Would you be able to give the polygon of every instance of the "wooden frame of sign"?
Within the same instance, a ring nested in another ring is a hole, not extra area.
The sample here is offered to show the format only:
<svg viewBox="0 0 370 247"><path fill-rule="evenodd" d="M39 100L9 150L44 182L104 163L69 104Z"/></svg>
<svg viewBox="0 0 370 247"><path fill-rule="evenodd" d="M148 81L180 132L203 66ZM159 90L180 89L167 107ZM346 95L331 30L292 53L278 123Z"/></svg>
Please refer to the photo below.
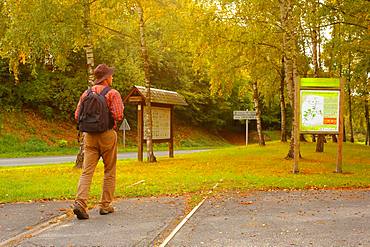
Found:
<svg viewBox="0 0 370 247"><path fill-rule="evenodd" d="M168 143L169 157L174 157L174 130L173 126L174 118L174 105L187 105L186 101L181 95L176 92L152 88L151 89L151 101L153 126L152 127L152 139L153 143ZM137 134L138 156L138 161L143 161L143 151L144 143L146 143L145 132L145 104L146 88L139 86L134 86L127 96L125 97L123 102L137 105Z"/></svg>
<svg viewBox="0 0 370 247"><path fill-rule="evenodd" d="M153 107L152 110L153 112L153 108L168 109L169 111L169 136L168 138L164 138L158 137L153 136L152 142L155 143L168 143L169 153L169 157L173 158L174 156L174 150L173 145L174 147L173 128L173 105L153 103L150 105ZM138 142L138 159L139 161L143 161L143 151L144 143L146 143L146 140L144 130L144 124L145 122L144 117L145 119L144 110L145 104L141 103L142 104L138 104L137 110L137 118L138 126L137 130ZM157 120L153 119L153 124L155 124ZM152 116L153 118L153 114L152 112Z"/></svg>
<svg viewBox="0 0 370 247"><path fill-rule="evenodd" d="M338 134L338 146L336 164L336 173L342 173L343 139L344 91L345 79L329 78L304 78L302 79L298 79L295 83L295 110L294 117L295 121L294 136L294 160L293 173L298 173L299 151L299 133L303 134L307 133L314 134ZM325 109L325 99L328 102ZM301 115L301 109L304 108L303 113ZM304 102L301 102L301 98L304 98Z"/></svg>

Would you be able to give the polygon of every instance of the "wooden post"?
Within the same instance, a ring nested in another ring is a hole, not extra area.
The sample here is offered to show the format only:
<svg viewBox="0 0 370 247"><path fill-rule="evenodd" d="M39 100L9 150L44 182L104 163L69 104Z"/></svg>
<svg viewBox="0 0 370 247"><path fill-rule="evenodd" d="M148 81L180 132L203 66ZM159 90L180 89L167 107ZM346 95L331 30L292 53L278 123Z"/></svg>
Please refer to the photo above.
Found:
<svg viewBox="0 0 370 247"><path fill-rule="evenodd" d="M345 80L346 79L342 78L340 80L340 92L339 111L339 126L338 145L337 159L336 166L336 172L338 173L342 173L342 160L343 152L342 154L343 144L343 136L344 128L343 130L344 124L343 120L344 102L344 88Z"/></svg>
<svg viewBox="0 0 370 247"><path fill-rule="evenodd" d="M248 146L248 132L249 130L248 125L249 121L250 120L246 119L246 146Z"/></svg>
<svg viewBox="0 0 370 247"><path fill-rule="evenodd" d="M142 104L138 104L137 109L138 109L137 114L138 121L137 122L137 135L138 141L137 139L138 151L138 160L142 162L143 160L143 124L144 126L143 119L143 106Z"/></svg>
<svg viewBox="0 0 370 247"><path fill-rule="evenodd" d="M174 113L173 109L175 108L172 106L171 105L170 115L171 113L170 118L170 133L169 150L169 157L172 158L174 157L174 146L173 129Z"/></svg>
<svg viewBox="0 0 370 247"><path fill-rule="evenodd" d="M299 100L300 96L300 78L297 78L294 82L294 122L293 126L294 138L294 160L293 173L298 173L299 171L298 165L299 161L299 137L300 109L300 104Z"/></svg>

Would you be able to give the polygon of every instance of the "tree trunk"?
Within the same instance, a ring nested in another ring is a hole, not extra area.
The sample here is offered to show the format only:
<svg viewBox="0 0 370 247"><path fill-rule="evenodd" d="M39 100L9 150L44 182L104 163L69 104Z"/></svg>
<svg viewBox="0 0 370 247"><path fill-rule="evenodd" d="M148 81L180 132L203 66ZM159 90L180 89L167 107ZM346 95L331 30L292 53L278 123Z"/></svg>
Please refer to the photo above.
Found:
<svg viewBox="0 0 370 247"><path fill-rule="evenodd" d="M84 25L84 30L86 45L84 46L86 55L87 72L88 80L88 85L92 86L94 81L94 76L93 72L94 64L94 57L92 41L91 29L90 4L89 0L84 0L83 3L84 13L84 17L83 21ZM84 156L84 134L82 134L82 137L80 143L80 148L76 158L75 165L76 168L82 168L83 164Z"/></svg>
<svg viewBox="0 0 370 247"><path fill-rule="evenodd" d="M342 78L343 74L342 56L341 52L339 52L339 77ZM332 37L336 38L338 35L340 38L340 25L336 24L334 27L333 34L334 36ZM343 142L346 142L346 136L345 123L345 119L343 116ZM334 42L333 44L333 50L334 48ZM344 109L343 110L344 112Z"/></svg>
<svg viewBox="0 0 370 247"><path fill-rule="evenodd" d="M312 53L312 58L314 69L314 75L315 77L319 77L319 69L318 56L318 52L317 48L318 44L317 35L317 31L315 28L311 30L312 49L313 55Z"/></svg>
<svg viewBox="0 0 370 247"><path fill-rule="evenodd" d="M293 129L292 131L290 141L288 153L285 158L285 159L289 160L294 158L294 138Z"/></svg>
<svg viewBox="0 0 370 247"><path fill-rule="evenodd" d="M319 75L322 67L321 52L321 32L320 27L317 31L317 47L318 55L317 53L318 59L318 73Z"/></svg>
<svg viewBox="0 0 370 247"><path fill-rule="evenodd" d="M91 14L90 5L92 4L89 0L85 0L83 1L84 13L84 29L86 44L84 47L85 48L86 58L87 70L89 86L94 84L94 76L93 72L94 66L94 61L93 44L91 30Z"/></svg>
<svg viewBox="0 0 370 247"><path fill-rule="evenodd" d="M334 143L338 143L338 140L336 134L332 134L331 137L332 135L332 140Z"/></svg>
<svg viewBox="0 0 370 247"><path fill-rule="evenodd" d="M318 135L318 136L316 148L316 152L324 152L324 143L326 142L325 135L321 134Z"/></svg>
<svg viewBox="0 0 370 247"><path fill-rule="evenodd" d="M297 46L298 42L297 37L295 31L297 28L296 21L293 14L293 3L289 0L279 0L280 10L280 15L283 32L283 45L282 49L284 52L284 63L285 81L287 85L288 95L290 103L294 112L296 110L294 106L294 83L298 80L296 79L297 75L296 66L295 67L298 50ZM287 159L294 158L294 142L299 141L294 139L294 129L298 128L293 113L293 119L292 117L293 124L290 148L286 157ZM293 173L298 172L298 167L294 166L293 169Z"/></svg>
<svg viewBox="0 0 370 247"><path fill-rule="evenodd" d="M293 59L287 67L287 71L291 71L287 78L290 78L290 83L288 80L288 86L289 84L291 85L287 87L290 88L289 92L291 105L292 105L293 112L296 111L295 107L294 91L294 87L292 86L295 81L298 81L293 77L297 75L296 74L294 63ZM299 127L296 122L295 119L294 115L293 113L292 122L292 126L291 139L290 148L286 157L286 159L293 159L294 157L294 144L295 140L294 135L294 130Z"/></svg>
<svg viewBox="0 0 370 247"><path fill-rule="evenodd" d="M307 142L307 140L305 138L304 134L300 134L300 141L303 142Z"/></svg>
<svg viewBox="0 0 370 247"><path fill-rule="evenodd" d="M353 123L352 114L352 96L351 87L350 82L351 84L351 54L349 51L348 72L348 80L347 84L348 102L349 120L350 134L350 142L353 143L354 143Z"/></svg>
<svg viewBox="0 0 370 247"><path fill-rule="evenodd" d="M343 142L346 142L346 136L345 123L345 118L343 118Z"/></svg>
<svg viewBox="0 0 370 247"><path fill-rule="evenodd" d="M364 102L365 110L366 133L365 145L369 145L370 147L370 125L369 108L369 104L368 99L365 98ZM367 97L366 95L365 97Z"/></svg>
<svg viewBox="0 0 370 247"><path fill-rule="evenodd" d="M291 133L291 140L288 153L285 159L293 159L295 155L294 148L295 144L296 145L298 146L298 152L299 158L302 158L301 154L299 149L299 142L295 140L295 134L294 132L298 130L299 126L298 125L298 121L295 121L295 114L293 114L293 122L292 126L293 126ZM294 60L292 66L292 71L293 83L298 83L298 80L295 78L298 76L296 66ZM297 168L295 163L293 169L293 173L298 173L298 166ZM293 108L294 110L295 102L295 98L293 94L291 102L292 101ZM294 86L293 89L294 91Z"/></svg>
<svg viewBox="0 0 370 247"><path fill-rule="evenodd" d="M352 111L352 101L351 92L351 88L349 84L349 81L348 84L348 103L349 119L350 135L350 142L353 143L354 143L354 137L353 128Z"/></svg>
<svg viewBox="0 0 370 247"><path fill-rule="evenodd" d="M316 144L316 152L324 152L324 143L326 142L325 135L321 134L318 134L318 136Z"/></svg>
<svg viewBox="0 0 370 247"><path fill-rule="evenodd" d="M320 71L318 57L319 57L318 50L319 42L318 38L318 34L321 30L318 30L316 26L312 28L311 33L312 49L313 53L312 57L314 68L314 77L319 79L320 75ZM318 134L318 138L316 144L316 152L324 152L324 150L325 136L321 134ZM316 15L317 10L317 6L315 1L313 7L313 14Z"/></svg>
<svg viewBox="0 0 370 247"><path fill-rule="evenodd" d="M294 89L292 85L293 84L292 67L292 60L288 60L287 58L286 64L285 62L286 66L285 72L286 70L286 75L285 77L287 81L287 84L289 99L294 114L295 109L294 108L294 93L293 91ZM293 113L292 121L291 140L290 146L286 159L293 159L294 157L294 115Z"/></svg>
<svg viewBox="0 0 370 247"><path fill-rule="evenodd" d="M284 87L285 82L284 59L284 57L282 57L281 75L280 88L280 101L281 119L281 142L287 142L286 123L286 111L285 100L284 91L285 85Z"/></svg>
<svg viewBox="0 0 370 247"><path fill-rule="evenodd" d="M253 95L254 105L256 110L257 126L257 131L259 140L259 144L260 146L264 146L265 144L264 137L262 131L262 130L261 111L259 102L259 98L257 81L254 81L252 85L253 89Z"/></svg>
<svg viewBox="0 0 370 247"><path fill-rule="evenodd" d="M152 120L151 97L151 87L150 66L148 52L146 44L145 35L145 30L144 15L143 10L140 4L137 7L137 11L139 16L140 28L140 35L141 53L143 61L144 72L146 87L146 98L145 102L147 110L145 116L147 124L147 128L145 129L147 140L147 161L151 163L152 162L156 162L156 158L153 151L152 130Z"/></svg>
<svg viewBox="0 0 370 247"><path fill-rule="evenodd" d="M79 152L76 158L75 163L75 168L82 168L83 164L84 156L84 133L82 133L81 138L82 139L78 141L80 142Z"/></svg>
<svg viewBox="0 0 370 247"><path fill-rule="evenodd" d="M94 83L94 76L93 72L94 66L94 58L93 47L91 43L90 43L85 46L85 51L86 55L87 63L88 79L89 85L93 85Z"/></svg>

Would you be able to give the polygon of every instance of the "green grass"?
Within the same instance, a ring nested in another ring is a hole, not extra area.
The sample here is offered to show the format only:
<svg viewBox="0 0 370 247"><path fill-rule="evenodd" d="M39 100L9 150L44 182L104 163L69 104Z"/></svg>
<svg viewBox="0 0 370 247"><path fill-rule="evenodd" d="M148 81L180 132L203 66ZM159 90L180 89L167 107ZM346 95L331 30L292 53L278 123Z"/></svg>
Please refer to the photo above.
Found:
<svg viewBox="0 0 370 247"><path fill-rule="evenodd" d="M74 144L67 144L67 141L63 140L56 140L54 145L49 145L44 141L37 138L33 137L25 141L23 141L17 136L9 134L0 135L0 158L13 158L24 157L47 156L70 155L75 155L78 153L79 149L77 142ZM207 149L232 146L223 140L215 138L213 139L209 137L204 139L200 138L190 138L182 140L182 141L174 146L176 150L205 149ZM119 138L118 151L121 152L136 152L137 148L136 143L133 143L132 140L128 141L126 147L124 148L121 138ZM154 149L158 151L168 150L168 143L163 143L159 144L154 144ZM146 146L144 143L144 150L146 150Z"/></svg>
<svg viewBox="0 0 370 247"><path fill-rule="evenodd" d="M278 142L270 142L264 147L253 145L246 147L232 147L187 155L178 155L174 158L160 158L158 163L140 163L134 160L119 161L117 165L117 176L116 197L132 197L166 195L201 194L206 192L216 183L222 181L217 188L218 191L236 190L240 191L278 189L336 188L370 188L370 147L353 144L344 144L343 174L334 173L336 156L336 145L330 143L325 145L325 153L315 153L315 143L301 143L301 151L303 158L299 164L300 174L292 174L292 161L284 159L288 149L288 144L282 144ZM77 184L81 170L71 168L73 164L6 168L0 168L0 202L8 202L44 199L74 199ZM102 164L99 164L94 177L90 194L93 202L99 198L101 191L101 183L103 176ZM146 182L131 187L131 185L141 180Z"/></svg>
<svg viewBox="0 0 370 247"><path fill-rule="evenodd" d="M65 146L65 142L61 139L59 146L57 145L49 146L46 142L36 138L32 138L26 141L21 141L18 137L9 134L1 135L0 142L0 158L28 157L39 156L64 155L71 154L75 154L79 151L77 147Z"/></svg>
<svg viewBox="0 0 370 247"><path fill-rule="evenodd" d="M14 145L15 149L8 150L3 153L0 145L0 158L12 158L31 157L52 156L75 155L79 152L79 147L67 147L47 146L47 144L41 141L38 143L42 145L29 146L31 148L27 148L30 142L27 142L23 144L18 145ZM175 150L182 150L205 149L215 149L227 146L231 146L229 143L224 145L217 146L213 145L207 145L203 146L199 145L193 146L180 146L182 147L175 146ZM124 149L123 145L118 145L118 152L122 153L127 152L137 152L137 146L126 146ZM154 151L163 151L168 150L168 144L155 144ZM147 147L144 144L144 153Z"/></svg>

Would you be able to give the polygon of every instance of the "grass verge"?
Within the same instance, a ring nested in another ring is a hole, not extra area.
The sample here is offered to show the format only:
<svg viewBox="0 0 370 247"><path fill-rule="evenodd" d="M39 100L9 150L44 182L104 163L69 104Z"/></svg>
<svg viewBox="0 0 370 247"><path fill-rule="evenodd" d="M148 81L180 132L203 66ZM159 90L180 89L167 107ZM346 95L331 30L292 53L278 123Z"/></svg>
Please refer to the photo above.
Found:
<svg viewBox="0 0 370 247"><path fill-rule="evenodd" d="M325 144L325 153L315 153L315 143L301 143L301 151L303 158L299 163L300 173L295 175L291 173L292 167L292 161L284 159L288 149L288 145L277 142L272 142L263 147L252 145L245 147L232 147L187 155L178 155L174 158L160 158L158 163L142 163L132 160L119 161L117 165L117 174L116 197L125 197L153 196L164 195L180 195L190 193L203 193L207 191L216 183L223 180L216 189L220 191L231 190L245 191L250 190L287 189L326 188L370 188L370 147L353 144L344 144L343 174L334 173L336 156L336 144ZM0 202L9 202L48 199L71 199L75 196L77 184L81 170L71 168L73 164L24 167L0 168ZM96 170L91 188L90 195L95 202L100 197L103 174L102 164L99 164ZM146 181L133 186L131 186L141 180Z"/></svg>
<svg viewBox="0 0 370 247"><path fill-rule="evenodd" d="M19 138L13 135L4 135L0 137L0 158L16 158L25 157L48 156L75 155L79 152L79 148L77 144L73 145L67 145L67 140L59 140L57 144L51 145L40 139L34 137L25 141L23 141ZM224 141L214 141L210 139L206 141L195 140L190 138L180 145L175 145L175 150L207 149L213 149L223 147L230 147L231 145ZM135 144L131 143L124 148L122 143L118 143L118 152L137 152L137 147ZM161 151L168 150L168 143L162 143L160 144L154 144L154 151ZM144 150L146 150L146 145L144 145Z"/></svg>

